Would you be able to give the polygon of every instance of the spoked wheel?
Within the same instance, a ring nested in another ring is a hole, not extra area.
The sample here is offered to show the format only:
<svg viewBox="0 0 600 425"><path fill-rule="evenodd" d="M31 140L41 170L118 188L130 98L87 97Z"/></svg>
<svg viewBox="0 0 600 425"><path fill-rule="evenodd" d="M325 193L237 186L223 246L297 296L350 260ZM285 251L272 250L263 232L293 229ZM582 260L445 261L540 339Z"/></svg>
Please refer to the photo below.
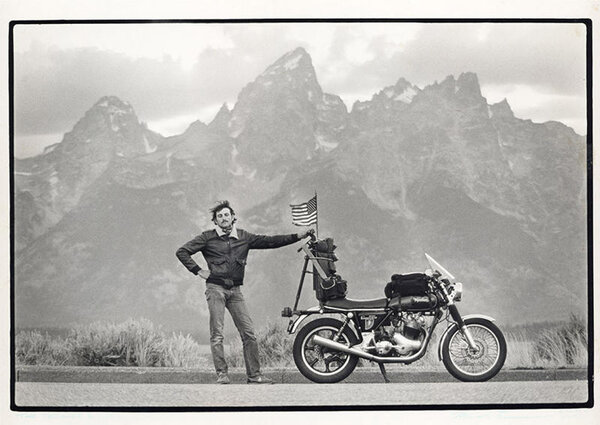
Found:
<svg viewBox="0 0 600 425"><path fill-rule="evenodd" d="M445 339L442 347L443 363L450 373L459 380L473 382L489 380L499 372L505 361L507 353L506 341L500 329L489 320L479 318L465 319L465 324L471 334L477 349L470 348L460 329L456 326L452 329Z"/></svg>
<svg viewBox="0 0 600 425"><path fill-rule="evenodd" d="M348 377L357 365L358 357L347 353L334 350L314 343L313 339L315 335L333 340L343 326L343 322L330 318L321 318L309 323L299 331L294 342L293 353L295 363L300 372L306 377L316 383L333 383L338 382ZM347 346L356 344L358 340L352 330L346 327L336 341Z"/></svg>

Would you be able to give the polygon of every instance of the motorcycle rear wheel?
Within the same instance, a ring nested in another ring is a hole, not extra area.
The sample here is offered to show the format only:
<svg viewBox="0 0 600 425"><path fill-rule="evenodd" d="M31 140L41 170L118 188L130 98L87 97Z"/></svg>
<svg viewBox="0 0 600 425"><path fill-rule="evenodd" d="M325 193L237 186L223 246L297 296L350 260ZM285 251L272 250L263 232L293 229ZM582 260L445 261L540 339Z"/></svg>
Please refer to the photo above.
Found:
<svg viewBox="0 0 600 425"><path fill-rule="evenodd" d="M298 333L294 341L293 352L294 361L299 371L307 378L316 383L336 383L348 377L355 368L358 362L358 357L347 353L338 351L315 344L312 339L315 335L332 340L342 327L344 323L339 320L331 318L319 318L305 325ZM350 346L358 343L358 339L350 327L345 327L337 342Z"/></svg>
<svg viewBox="0 0 600 425"><path fill-rule="evenodd" d="M477 347L476 351L471 349L459 328L455 326L446 337L442 346L442 352L443 362L448 371L459 380L469 382L480 382L489 380L497 374L504 364L507 353L507 347L505 339L501 331L495 324L488 320L480 318L465 319L465 325L469 330Z"/></svg>

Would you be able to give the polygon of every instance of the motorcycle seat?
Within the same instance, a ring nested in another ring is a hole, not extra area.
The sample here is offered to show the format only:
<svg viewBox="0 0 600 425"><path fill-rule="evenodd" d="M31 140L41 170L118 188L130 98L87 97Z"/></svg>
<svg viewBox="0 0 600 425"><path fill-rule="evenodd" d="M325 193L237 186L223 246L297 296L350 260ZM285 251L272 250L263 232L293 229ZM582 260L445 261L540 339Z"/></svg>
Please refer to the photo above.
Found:
<svg viewBox="0 0 600 425"><path fill-rule="evenodd" d="M386 308L388 304L388 298L382 298L367 300L355 300L344 298L329 300L323 303L324 306L339 309L355 310L362 309L369 309Z"/></svg>

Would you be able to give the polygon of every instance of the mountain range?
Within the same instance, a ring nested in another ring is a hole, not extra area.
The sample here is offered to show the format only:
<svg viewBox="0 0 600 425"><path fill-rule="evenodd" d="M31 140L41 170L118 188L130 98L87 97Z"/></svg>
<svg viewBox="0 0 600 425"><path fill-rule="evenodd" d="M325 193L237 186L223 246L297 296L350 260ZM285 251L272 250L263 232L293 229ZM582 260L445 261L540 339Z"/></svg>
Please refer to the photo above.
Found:
<svg viewBox="0 0 600 425"><path fill-rule="evenodd" d="M229 199L237 212L238 226L255 233L282 234L299 231L291 223L289 204L303 202L318 193L319 235L336 239L339 273L348 281L350 298L380 298L391 274L423 270L426 266L424 251L433 256L465 283L461 312L488 314L505 323L525 323L587 314L587 171L586 138L559 122L538 123L515 117L507 100L490 105L481 92L477 74L466 72L420 88L402 78L349 110L339 96L322 92L309 54L301 47L281 57L241 91L232 109L225 103L210 123L194 122L180 135L163 137L138 119L132 105L114 96L101 97L60 141L36 157L14 160L15 315L17 327L62 327L99 320L117 321L143 316L168 329L190 331L208 328L203 281L189 273L175 258L175 249L212 225L208 211L219 199ZM296 246L250 253L244 291L256 323L280 320L281 307L293 305L303 259ZM304 286L301 307L317 304L309 280Z"/></svg>

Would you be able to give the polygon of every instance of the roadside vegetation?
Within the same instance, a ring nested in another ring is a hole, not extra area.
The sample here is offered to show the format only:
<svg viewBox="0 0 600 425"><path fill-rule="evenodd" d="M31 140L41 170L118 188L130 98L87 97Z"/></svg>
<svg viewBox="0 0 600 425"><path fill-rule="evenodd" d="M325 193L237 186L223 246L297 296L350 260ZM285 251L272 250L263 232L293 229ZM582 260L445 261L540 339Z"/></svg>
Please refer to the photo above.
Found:
<svg viewBox="0 0 600 425"><path fill-rule="evenodd" d="M539 368L588 367L588 346L586 325L582 318L572 315L566 322L544 326L539 330L539 325L530 327L525 326L509 330L505 334L507 340L508 352L505 368ZM530 328L536 328L534 333Z"/></svg>
<svg viewBox="0 0 600 425"><path fill-rule="evenodd" d="M208 366L209 360L201 346L188 335L174 333L168 334L155 327L153 323L146 319L131 320L118 324L102 322L74 328L65 336L51 336L36 330L19 332L15 339L16 351L15 355L17 364L28 365L102 366L158 366L196 368Z"/></svg>
<svg viewBox="0 0 600 425"><path fill-rule="evenodd" d="M121 366L156 367L213 368L210 350L206 344L201 345L190 336L179 333L166 333L146 319L131 319L122 323L99 322L86 326L76 327L64 335L52 335L36 330L22 331L17 334L15 340L15 358L17 365L82 366ZM584 320L573 315L568 321L535 327L522 326L505 330L508 352L505 369L557 368L586 367L588 362L587 333ZM270 323L256 333L263 367L294 367L292 355L293 337L287 334L284 323ZM402 367L414 369L434 369L442 367L437 357L437 340L440 335L434 335L431 346L424 358L411 365ZM242 342L238 338L230 338L231 344L225 349L230 367L244 367ZM368 362L361 361L359 365L363 367L376 366Z"/></svg>

